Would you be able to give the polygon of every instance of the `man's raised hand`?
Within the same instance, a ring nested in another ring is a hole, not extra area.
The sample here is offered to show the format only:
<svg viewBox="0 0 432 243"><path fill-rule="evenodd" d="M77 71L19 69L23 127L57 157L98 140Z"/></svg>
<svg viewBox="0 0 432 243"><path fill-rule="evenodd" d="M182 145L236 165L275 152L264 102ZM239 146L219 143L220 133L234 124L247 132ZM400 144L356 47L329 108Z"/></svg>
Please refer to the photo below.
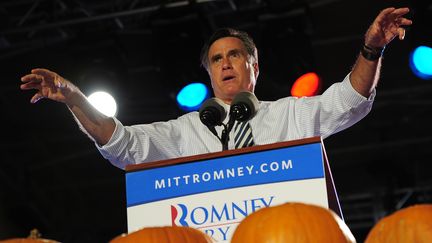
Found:
<svg viewBox="0 0 432 243"><path fill-rule="evenodd" d="M412 21L402 16L404 16L409 12L409 8L387 8L381 11L367 31L365 37L365 44L370 47L378 48L384 47L388 44L397 36L398 36L400 40L404 40L405 32L404 26L408 26L412 24Z"/></svg>
<svg viewBox="0 0 432 243"><path fill-rule="evenodd" d="M46 98L60 102L68 104L70 102L71 94L78 90L78 88L68 81L56 73L46 69L40 68L35 68L37 69L32 69L30 74L24 75L20 80L24 83L19 87L23 90L30 90L34 89L38 91L31 99L31 103L35 103L41 99Z"/></svg>

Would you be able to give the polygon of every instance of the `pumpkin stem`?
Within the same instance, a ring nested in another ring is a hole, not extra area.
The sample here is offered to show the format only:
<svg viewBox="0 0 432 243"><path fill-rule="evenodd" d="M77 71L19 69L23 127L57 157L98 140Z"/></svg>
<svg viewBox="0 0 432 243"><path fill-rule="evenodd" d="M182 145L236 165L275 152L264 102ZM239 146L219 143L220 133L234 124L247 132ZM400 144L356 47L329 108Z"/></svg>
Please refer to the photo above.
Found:
<svg viewBox="0 0 432 243"><path fill-rule="evenodd" d="M39 239L41 237L41 233L36 229L34 229L30 231L30 235L27 237L30 239Z"/></svg>

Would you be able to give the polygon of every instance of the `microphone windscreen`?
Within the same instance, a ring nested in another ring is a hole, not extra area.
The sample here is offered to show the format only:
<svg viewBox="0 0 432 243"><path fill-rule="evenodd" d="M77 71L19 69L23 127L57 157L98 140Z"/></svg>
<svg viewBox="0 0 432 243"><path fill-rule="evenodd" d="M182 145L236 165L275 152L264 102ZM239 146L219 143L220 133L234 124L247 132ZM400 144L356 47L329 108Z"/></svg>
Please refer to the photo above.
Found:
<svg viewBox="0 0 432 243"><path fill-rule="evenodd" d="M234 108L230 110L237 109L239 109L240 114L238 114L236 119L240 121L245 121L249 120L255 115L257 111L259 106L259 102L255 95L251 92L247 91L244 91L239 93L234 97L231 108Z"/></svg>
<svg viewBox="0 0 432 243"><path fill-rule="evenodd" d="M205 125L209 127L211 127L222 124L227 115L227 112L222 101L219 99L214 97L205 101L202 105L199 110L199 115L201 122Z"/></svg>

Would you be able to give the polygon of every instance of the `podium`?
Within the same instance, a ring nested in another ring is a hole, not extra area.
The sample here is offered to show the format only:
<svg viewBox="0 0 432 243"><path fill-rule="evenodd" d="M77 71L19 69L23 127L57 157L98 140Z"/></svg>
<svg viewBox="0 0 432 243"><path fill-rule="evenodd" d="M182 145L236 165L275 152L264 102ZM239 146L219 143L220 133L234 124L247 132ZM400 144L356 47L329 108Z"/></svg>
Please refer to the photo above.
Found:
<svg viewBox="0 0 432 243"><path fill-rule="evenodd" d="M163 226L170 225L187 226L199 229L211 236L218 242L229 242L235 229L243 218L261 208L295 201L313 204L329 208L343 218L322 139L317 137L265 145L261 145L240 149L139 164L126 166L126 184L128 231L132 232L144 227Z"/></svg>

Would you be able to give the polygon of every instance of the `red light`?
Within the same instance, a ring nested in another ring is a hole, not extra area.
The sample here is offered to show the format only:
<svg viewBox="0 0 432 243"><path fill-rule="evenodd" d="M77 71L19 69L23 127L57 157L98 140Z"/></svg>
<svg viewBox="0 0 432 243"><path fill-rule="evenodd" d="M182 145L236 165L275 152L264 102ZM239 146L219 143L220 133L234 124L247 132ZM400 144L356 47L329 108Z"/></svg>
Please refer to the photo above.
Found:
<svg viewBox="0 0 432 243"><path fill-rule="evenodd" d="M296 80L293 85L291 91L291 95L297 97L308 96L312 96L317 95L320 89L321 85L321 81L319 77L316 73L311 72L303 75Z"/></svg>

